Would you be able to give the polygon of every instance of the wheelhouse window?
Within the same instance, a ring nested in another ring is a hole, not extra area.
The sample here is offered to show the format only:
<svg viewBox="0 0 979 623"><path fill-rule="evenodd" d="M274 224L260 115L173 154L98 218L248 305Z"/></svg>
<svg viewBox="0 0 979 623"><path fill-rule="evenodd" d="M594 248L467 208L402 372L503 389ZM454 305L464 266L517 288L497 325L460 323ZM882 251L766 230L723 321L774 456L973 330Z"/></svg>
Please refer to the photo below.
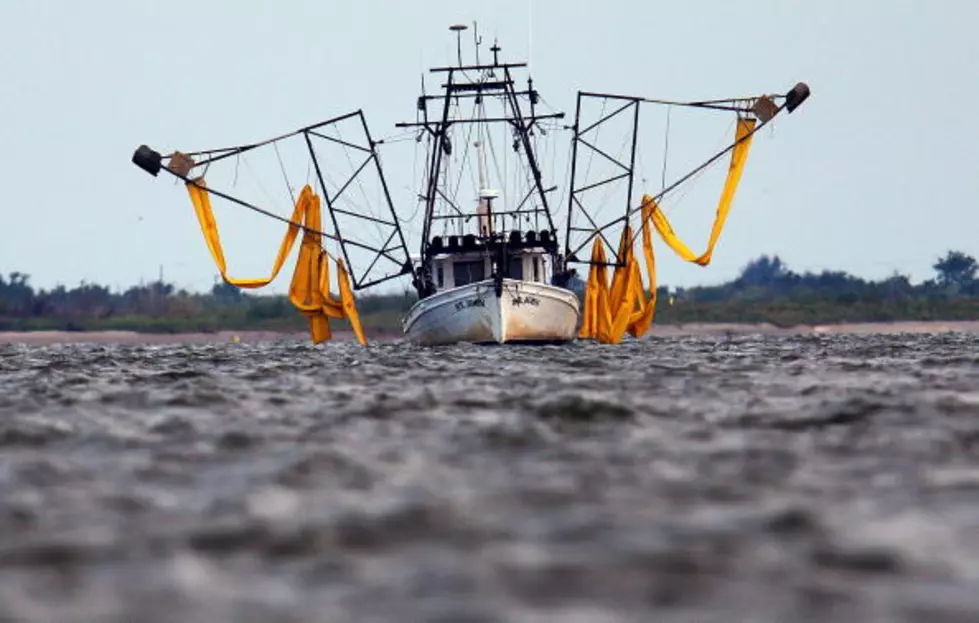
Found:
<svg viewBox="0 0 979 623"><path fill-rule="evenodd" d="M443 262L439 262L436 264L437 268L437 284L438 288L444 288L444 267Z"/></svg>
<svg viewBox="0 0 979 623"><path fill-rule="evenodd" d="M540 266L539 257L535 255L532 258L532 278L534 282L541 282L540 273Z"/></svg>
<svg viewBox="0 0 979 623"><path fill-rule="evenodd" d="M456 261L453 266L453 270L454 284L456 287L483 280L485 277L485 265L482 259L468 261L464 260Z"/></svg>
<svg viewBox="0 0 979 623"><path fill-rule="evenodd" d="M523 260L522 256L516 256L509 259L508 275L510 279L523 280Z"/></svg>

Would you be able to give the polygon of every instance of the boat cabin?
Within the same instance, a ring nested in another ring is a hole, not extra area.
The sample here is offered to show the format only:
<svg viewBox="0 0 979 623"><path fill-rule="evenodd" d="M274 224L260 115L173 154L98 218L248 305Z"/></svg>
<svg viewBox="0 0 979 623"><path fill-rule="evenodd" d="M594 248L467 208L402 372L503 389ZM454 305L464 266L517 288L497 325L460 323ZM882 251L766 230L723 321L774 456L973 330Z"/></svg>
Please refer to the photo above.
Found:
<svg viewBox="0 0 979 623"><path fill-rule="evenodd" d="M445 238L434 236L430 249L432 261L432 276L437 292L492 278L494 251L473 234L461 236L452 235ZM503 277L511 279L547 284L551 281L552 269L550 256L553 251L554 241L550 231L532 232L512 231L506 239L505 250L507 260Z"/></svg>

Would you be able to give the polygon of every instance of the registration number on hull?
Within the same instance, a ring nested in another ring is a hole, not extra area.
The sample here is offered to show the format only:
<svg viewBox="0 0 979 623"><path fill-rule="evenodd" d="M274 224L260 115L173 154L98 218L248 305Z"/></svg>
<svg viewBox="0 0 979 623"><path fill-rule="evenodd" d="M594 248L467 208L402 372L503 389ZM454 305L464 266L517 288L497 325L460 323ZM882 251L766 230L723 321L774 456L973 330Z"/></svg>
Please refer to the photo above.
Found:
<svg viewBox="0 0 979 623"><path fill-rule="evenodd" d="M527 305L536 307L539 306L539 300L537 297L524 295L525 296L516 296L511 299L512 306L519 307L523 305Z"/></svg>
<svg viewBox="0 0 979 623"><path fill-rule="evenodd" d="M477 298L475 299L470 299L457 301L454 306L456 311L462 311L469 308L478 307L485 307L485 303L484 299Z"/></svg>

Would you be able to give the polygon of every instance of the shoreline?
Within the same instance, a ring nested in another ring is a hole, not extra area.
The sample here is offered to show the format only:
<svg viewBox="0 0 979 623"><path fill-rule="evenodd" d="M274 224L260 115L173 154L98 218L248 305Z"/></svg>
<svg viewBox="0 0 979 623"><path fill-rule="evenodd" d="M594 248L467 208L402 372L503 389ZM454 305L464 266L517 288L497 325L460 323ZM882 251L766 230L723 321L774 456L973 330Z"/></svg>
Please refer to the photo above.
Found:
<svg viewBox="0 0 979 623"><path fill-rule="evenodd" d="M309 333L304 331L285 331L250 330L244 331L191 332L183 333L143 333L135 331L48 331L0 332L0 344L15 344L38 345L94 343L103 344L150 345L203 344L230 343L237 339L239 343L249 343L275 341L298 341L309 342ZM333 330L332 342L357 342L353 332ZM368 342L383 342L390 341L399 337L388 334L367 335Z"/></svg>
<svg viewBox="0 0 979 623"><path fill-rule="evenodd" d="M903 321L832 323L781 327L768 323L689 323L673 325L654 325L647 335L664 336L702 335L711 334L737 334L794 335L853 334L857 335L876 334L925 333L947 333L951 332L972 333L979 333L979 320L953 320L951 321Z"/></svg>
<svg viewBox="0 0 979 623"><path fill-rule="evenodd" d="M694 323L653 325L647 335L655 337L671 337L705 335L799 335L850 334L945 333L952 332L979 333L979 320L966 321L903 321L802 325L791 327L780 327L766 323ZM134 331L48 331L0 332L0 344L19 344L38 345L84 343L121 344L157 344L228 343L237 340L243 343L274 341L294 341L309 342L309 334L303 331L282 332L263 330L231 331L176 333L142 333ZM400 339L401 334L386 332L367 333L368 342L388 342ZM351 331L334 331L332 341L341 342L356 341Z"/></svg>

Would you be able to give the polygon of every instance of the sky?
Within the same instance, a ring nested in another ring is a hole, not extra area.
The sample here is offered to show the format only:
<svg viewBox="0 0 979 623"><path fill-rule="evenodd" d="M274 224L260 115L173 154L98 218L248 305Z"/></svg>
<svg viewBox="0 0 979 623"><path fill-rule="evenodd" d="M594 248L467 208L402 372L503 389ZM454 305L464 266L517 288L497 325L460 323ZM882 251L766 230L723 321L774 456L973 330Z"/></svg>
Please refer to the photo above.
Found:
<svg viewBox="0 0 979 623"><path fill-rule="evenodd" d="M873 280L899 272L917 282L933 276L932 264L950 248L979 256L979 122L969 106L979 100L979 4L957 0L866 2L786 0L656 2L524 0L315 1L187 0L149 1L1 0L0 22L0 273L25 272L37 288L93 282L121 288L159 277L191 291L207 291L217 275L185 191L168 176L150 177L130 163L133 150L143 142L162 152L247 143L362 108L375 138L396 134L395 121L413 121L422 71L454 61L456 43L447 26L476 21L485 41L496 38L511 61L529 59L535 85L554 108L572 114L578 89L666 98L695 99L785 92L799 80L809 83L813 95L802 108L757 135L725 230L708 268L686 264L657 244L659 282L677 286L717 283L733 278L747 262L762 254L777 255L795 271L844 270ZM218 214L232 275L250 277L267 275L285 226L242 211L223 210ZM706 243L723 175L706 179L674 210L664 205L678 232L698 253ZM669 172L678 175L695 148L705 158L725 137L726 124L677 117L670 133ZM402 219L414 211L413 147L410 141L380 148L395 207ZM661 176L663 110L642 137L643 171L651 192ZM269 291L285 292L292 271L287 265Z"/></svg>

